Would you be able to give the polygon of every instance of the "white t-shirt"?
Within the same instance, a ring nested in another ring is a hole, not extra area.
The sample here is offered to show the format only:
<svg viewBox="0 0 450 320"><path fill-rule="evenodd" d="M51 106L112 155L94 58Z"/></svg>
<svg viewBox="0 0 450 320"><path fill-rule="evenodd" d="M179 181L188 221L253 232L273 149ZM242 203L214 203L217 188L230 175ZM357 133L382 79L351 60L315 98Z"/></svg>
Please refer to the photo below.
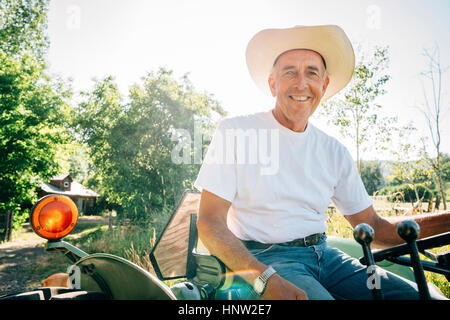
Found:
<svg viewBox="0 0 450 320"><path fill-rule="evenodd" d="M367 193L351 156L343 145L308 122L306 130L302 133L295 132L281 125L274 117L271 111L244 116L223 119L219 124L213 137L194 185L200 191L204 189L232 203L227 218L228 227L235 236L243 240L253 240L265 243L279 243L326 231L326 212L331 200L342 215L355 214L367 208L373 203Z"/></svg>

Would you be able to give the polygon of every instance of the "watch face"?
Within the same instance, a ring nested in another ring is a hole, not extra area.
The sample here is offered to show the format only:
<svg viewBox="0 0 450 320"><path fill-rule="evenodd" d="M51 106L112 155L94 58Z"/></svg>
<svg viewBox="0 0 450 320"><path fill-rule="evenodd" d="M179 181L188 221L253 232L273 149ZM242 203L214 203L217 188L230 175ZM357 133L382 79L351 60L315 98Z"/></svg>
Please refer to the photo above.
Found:
<svg viewBox="0 0 450 320"><path fill-rule="evenodd" d="M254 290L259 294L261 294L264 290L265 285L263 281L259 278L257 278L256 280L255 278L254 286Z"/></svg>

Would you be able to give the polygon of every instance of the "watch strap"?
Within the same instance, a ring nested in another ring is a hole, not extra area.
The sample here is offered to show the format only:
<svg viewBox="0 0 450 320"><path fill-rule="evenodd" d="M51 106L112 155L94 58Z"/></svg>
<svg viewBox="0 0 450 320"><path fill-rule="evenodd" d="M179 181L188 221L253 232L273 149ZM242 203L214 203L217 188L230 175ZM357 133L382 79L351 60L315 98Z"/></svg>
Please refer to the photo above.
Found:
<svg viewBox="0 0 450 320"><path fill-rule="evenodd" d="M276 270L271 266L269 266L259 277L265 284L271 276L275 273L276 273Z"/></svg>
<svg viewBox="0 0 450 320"><path fill-rule="evenodd" d="M276 273L276 270L271 266L269 266L266 270L259 275L255 281L255 283L256 285L256 282L262 282L263 286L263 288L257 287L254 285L254 288L257 293L261 295L264 293L267 285L267 282L272 275Z"/></svg>

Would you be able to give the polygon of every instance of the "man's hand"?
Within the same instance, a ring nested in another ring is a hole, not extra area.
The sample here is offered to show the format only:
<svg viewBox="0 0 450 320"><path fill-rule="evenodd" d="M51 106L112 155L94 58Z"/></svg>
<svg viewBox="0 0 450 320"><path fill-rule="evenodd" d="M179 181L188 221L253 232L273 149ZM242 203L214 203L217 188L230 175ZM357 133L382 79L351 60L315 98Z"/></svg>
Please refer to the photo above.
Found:
<svg viewBox="0 0 450 320"><path fill-rule="evenodd" d="M263 300L308 300L307 294L302 290L290 282L284 279L277 274L275 274L269 278L266 289L262 297Z"/></svg>

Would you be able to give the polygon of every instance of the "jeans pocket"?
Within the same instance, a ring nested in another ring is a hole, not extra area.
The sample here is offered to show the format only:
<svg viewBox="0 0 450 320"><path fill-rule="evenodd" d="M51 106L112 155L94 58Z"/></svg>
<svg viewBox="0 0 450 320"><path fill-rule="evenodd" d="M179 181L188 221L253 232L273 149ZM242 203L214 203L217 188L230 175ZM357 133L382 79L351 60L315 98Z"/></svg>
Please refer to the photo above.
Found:
<svg viewBox="0 0 450 320"><path fill-rule="evenodd" d="M258 256L259 255L267 252L272 249L275 245L276 244L273 244L268 247L264 249L253 249L249 251L255 256Z"/></svg>

